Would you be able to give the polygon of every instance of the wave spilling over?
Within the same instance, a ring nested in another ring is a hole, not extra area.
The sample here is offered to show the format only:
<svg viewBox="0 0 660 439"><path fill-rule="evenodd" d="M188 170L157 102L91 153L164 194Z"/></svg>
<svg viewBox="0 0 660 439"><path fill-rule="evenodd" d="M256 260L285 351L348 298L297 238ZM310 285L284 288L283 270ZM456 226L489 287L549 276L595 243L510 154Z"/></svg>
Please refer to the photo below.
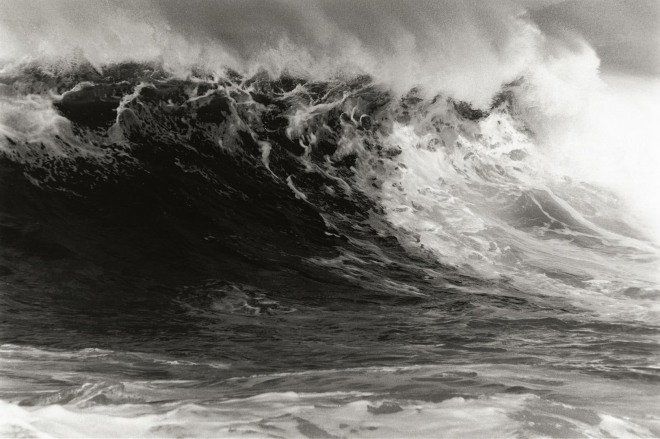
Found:
<svg viewBox="0 0 660 439"><path fill-rule="evenodd" d="M227 4L221 14L201 1L187 9L176 3L145 3L140 15L64 3L32 13L16 2L22 19L0 21L0 35L7 43L0 51L0 357L0 435L4 437L504 437L658 437L660 248L653 222L653 135L643 130L657 113L647 96L609 113L595 53L579 38L545 35L511 4L470 5L447 2L408 10L388 1L380 9L368 4L312 3L313 15L294 2L247 2L242 6ZM248 23L260 25L258 33L240 35ZM602 178L621 165L621 175Z"/></svg>
<svg viewBox="0 0 660 439"><path fill-rule="evenodd" d="M5 372L4 397L20 405L4 407L13 414L4 427L5 434L89 434L115 436L125 428L128 435L233 435L325 437L403 435L410 423L424 423L422 434L481 435L495 431L502 435L657 435L658 421L644 412L653 399L644 388L657 389L658 248L628 222L616 196L603 188L544 171L548 164L521 112L518 96L525 87L525 77L503 87L486 111L440 94L429 98L413 89L400 97L365 76L321 82L288 75L272 78L264 71L248 78L232 71L176 78L155 64L123 63L98 70L84 63L62 74L33 65L3 79L2 146L2 262ZM639 412L622 414L608 406L598 407L567 376L582 373L606 394L637 394ZM464 420L477 417L485 420L477 428ZM133 426L114 425L128 417L136 420ZM88 430L100 418L107 429Z"/></svg>

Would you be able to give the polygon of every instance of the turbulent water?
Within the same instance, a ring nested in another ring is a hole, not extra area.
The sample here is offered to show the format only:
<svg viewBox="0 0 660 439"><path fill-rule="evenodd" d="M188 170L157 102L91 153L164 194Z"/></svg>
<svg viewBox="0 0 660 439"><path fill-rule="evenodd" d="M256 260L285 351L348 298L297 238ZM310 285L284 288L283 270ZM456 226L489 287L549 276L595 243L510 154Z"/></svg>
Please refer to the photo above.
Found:
<svg viewBox="0 0 660 439"><path fill-rule="evenodd" d="M367 76L351 75L320 81L284 74L197 71L183 78L154 63L114 63L101 68L82 62L62 68L31 63L5 73L0 80L0 281L1 293L0 435L11 437L185 437L194 436L338 438L343 437L660 437L659 248L629 220L619 198L607 190L554 172L523 112L520 98L528 86L525 76L504 86L484 110L444 95L429 96L414 88L402 94Z"/></svg>

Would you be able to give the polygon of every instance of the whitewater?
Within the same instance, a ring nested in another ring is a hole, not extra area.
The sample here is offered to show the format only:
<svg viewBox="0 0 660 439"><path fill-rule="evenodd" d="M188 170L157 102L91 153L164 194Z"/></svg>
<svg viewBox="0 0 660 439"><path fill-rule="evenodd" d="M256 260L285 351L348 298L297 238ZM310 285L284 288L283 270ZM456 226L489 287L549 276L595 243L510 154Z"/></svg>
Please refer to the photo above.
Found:
<svg viewBox="0 0 660 439"><path fill-rule="evenodd" d="M0 2L0 197L0 437L253 437L257 438L556 437L660 437L660 212L658 194L660 83L658 77L602 71L598 52L577 33L551 33L535 22L527 2L260 2Z"/></svg>

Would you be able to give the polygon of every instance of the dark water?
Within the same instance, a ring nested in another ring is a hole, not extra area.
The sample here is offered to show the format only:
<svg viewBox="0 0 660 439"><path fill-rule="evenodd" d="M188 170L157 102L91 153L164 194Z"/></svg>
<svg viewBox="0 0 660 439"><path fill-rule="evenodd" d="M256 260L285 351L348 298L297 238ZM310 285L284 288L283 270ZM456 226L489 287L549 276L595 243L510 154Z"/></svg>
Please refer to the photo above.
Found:
<svg viewBox="0 0 660 439"><path fill-rule="evenodd" d="M35 67L2 78L3 113L0 158L0 274L2 317L3 435L110 436L399 437L419 436L616 437L655 437L659 435L658 248L628 224L613 195L597 187L569 180L550 180L539 171L533 136L515 116L516 83L505 87L488 113L442 96L425 99L412 90L401 99L363 77L331 82L314 82L287 76L273 79L264 74L248 78L233 73L177 79L149 64L109 65L102 74L83 65L65 74L52 74Z"/></svg>

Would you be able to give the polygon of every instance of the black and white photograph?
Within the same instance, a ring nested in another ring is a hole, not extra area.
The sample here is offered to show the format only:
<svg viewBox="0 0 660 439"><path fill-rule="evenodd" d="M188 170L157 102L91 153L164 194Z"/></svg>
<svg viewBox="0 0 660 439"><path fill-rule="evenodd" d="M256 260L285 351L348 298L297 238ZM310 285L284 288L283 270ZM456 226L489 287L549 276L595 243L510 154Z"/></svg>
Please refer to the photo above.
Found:
<svg viewBox="0 0 660 439"><path fill-rule="evenodd" d="M0 438L269 438L273 439L552 438L660 438L660 0L0 0Z"/></svg>

